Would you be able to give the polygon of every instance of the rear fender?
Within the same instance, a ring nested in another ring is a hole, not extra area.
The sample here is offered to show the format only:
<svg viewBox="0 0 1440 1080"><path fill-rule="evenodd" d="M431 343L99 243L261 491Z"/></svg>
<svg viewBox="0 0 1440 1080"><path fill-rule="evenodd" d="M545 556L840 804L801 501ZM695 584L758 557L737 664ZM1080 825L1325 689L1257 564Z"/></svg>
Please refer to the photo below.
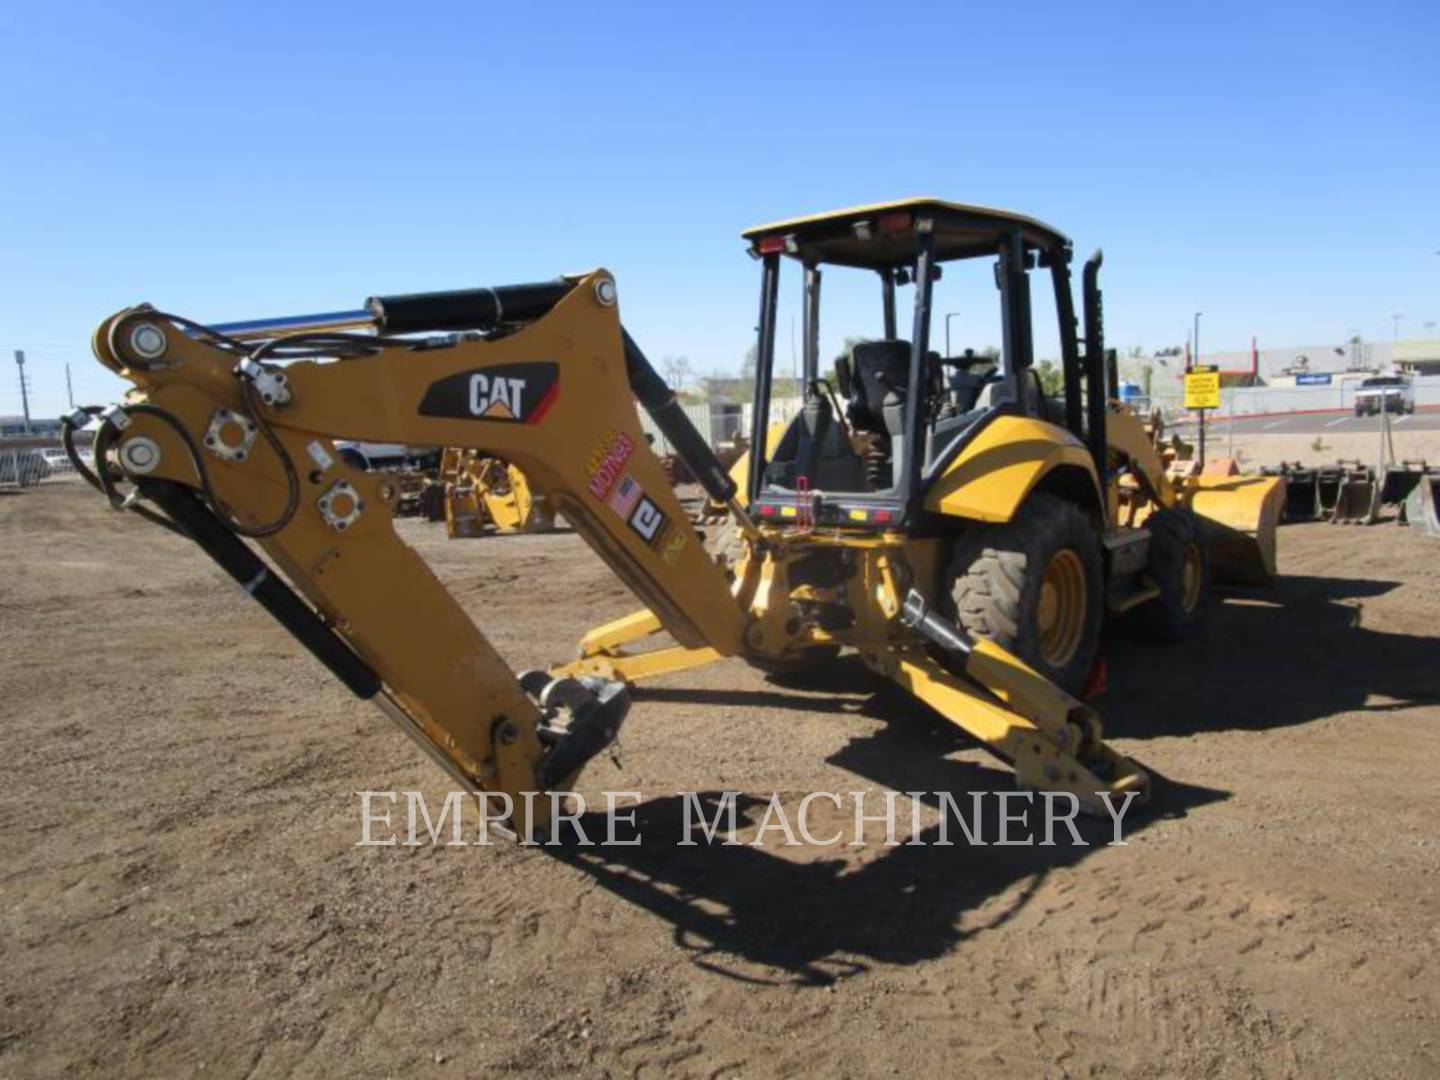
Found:
<svg viewBox="0 0 1440 1080"><path fill-rule="evenodd" d="M1038 488L1051 490L1093 510L1103 505L1092 458L1087 448L1066 429L1047 422L1025 417L998 416L976 435L939 477L932 482L925 496L925 508L932 513L998 524L1009 521L1027 497Z"/></svg>

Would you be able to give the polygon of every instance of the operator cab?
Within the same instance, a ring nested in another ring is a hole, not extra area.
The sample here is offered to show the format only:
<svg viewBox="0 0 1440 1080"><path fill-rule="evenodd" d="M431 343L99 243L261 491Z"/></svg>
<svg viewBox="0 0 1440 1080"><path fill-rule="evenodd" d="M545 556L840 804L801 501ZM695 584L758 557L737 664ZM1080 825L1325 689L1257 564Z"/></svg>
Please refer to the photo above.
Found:
<svg viewBox="0 0 1440 1080"><path fill-rule="evenodd" d="M919 197L777 222L745 231L752 255L762 262L763 278L747 497L752 513L763 519L783 518L860 528L914 525L923 517L923 493L992 417L1005 414L1029 416L1059 424L1097 447L1103 475L1103 432L1097 444L1082 411L1081 383L1101 368L1099 356L1080 358L1069 280L1070 240L1040 221L1007 212ZM947 261L992 259L1000 309L1001 345L998 357L965 349L944 356L929 346L933 287ZM877 274L881 307L878 336L854 342L822 377L819 360L821 280L826 266ZM785 259L802 266L803 404L778 441L768 448L780 274ZM1048 268L1054 285L1065 393L1058 402L1047 399L1033 370L1029 273L1036 268ZM896 286L914 285L914 310L908 338L897 332ZM1093 319L1100 319L1096 292Z"/></svg>

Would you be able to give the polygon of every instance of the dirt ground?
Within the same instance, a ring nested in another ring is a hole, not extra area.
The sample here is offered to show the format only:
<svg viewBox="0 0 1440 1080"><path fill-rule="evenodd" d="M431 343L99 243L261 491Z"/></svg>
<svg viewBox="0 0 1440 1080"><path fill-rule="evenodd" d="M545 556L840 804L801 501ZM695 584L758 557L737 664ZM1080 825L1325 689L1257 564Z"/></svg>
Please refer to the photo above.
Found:
<svg viewBox="0 0 1440 1080"><path fill-rule="evenodd" d="M437 808L448 783L373 707L355 702L194 549L76 488L0 496L0 700L5 701L0 792L3 916L0 920L0 1073L224 1076L574 1073L610 1076L932 1075L1083 1076L1433 1076L1440 1072L1440 783L1440 545L1392 523L1371 528L1295 525L1281 531L1282 580L1274 592L1228 593L1212 612L1212 633L1184 646L1159 646L1117 627L1107 638L1111 689L1097 701L1114 745L1161 776L1154 809L1130 822L1128 846L1105 846L1109 829L1087 824L1088 847L902 846L827 847L675 846L680 790L780 793L792 812L804 792L873 789L967 792L1009 788L1008 775L937 719L841 660L804 685L782 685L735 661L665 679L636 697L618 759L593 763L583 791L641 790L642 846L626 848L360 847L360 790L423 790ZM518 669L568 657L581 630L634 605L572 533L446 542L442 527L409 520L401 526Z"/></svg>

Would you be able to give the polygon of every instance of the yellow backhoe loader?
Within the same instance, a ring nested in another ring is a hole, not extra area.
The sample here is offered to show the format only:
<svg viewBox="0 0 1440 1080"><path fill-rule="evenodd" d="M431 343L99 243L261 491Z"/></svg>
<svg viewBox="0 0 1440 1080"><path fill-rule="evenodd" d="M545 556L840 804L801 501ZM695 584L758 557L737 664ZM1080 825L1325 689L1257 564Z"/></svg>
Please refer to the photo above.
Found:
<svg viewBox="0 0 1440 1080"><path fill-rule="evenodd" d="M550 282L370 299L361 310L209 327L141 305L105 319L93 339L97 358L136 386L124 402L100 413L94 480L112 500L192 538L360 697L374 700L462 786L502 803L519 831L539 824L549 804L525 794L562 789L618 734L634 680L734 656L768 669L803 667L847 647L1012 764L1021 785L1073 794L1091 811L1112 793L1148 794L1148 775L1104 743L1097 714L1072 694L1093 666L1105 615L1134 610L1167 637L1192 631L1202 617L1212 541L1255 577L1273 572L1273 522L1282 492L1271 477L1173 486L1138 418L1108 410L1097 253L1083 269L1083 349L1070 293L1071 242L1031 217L928 199L912 199L779 222L744 234L762 274L752 451L733 475L722 467L620 321L615 282L605 270ZM394 484L340 461L335 438L467 447L515 465L641 600L643 610L585 635L578 660L550 672L511 673L461 607L393 529ZM947 263L994 269L1004 343L997 364L930 350L933 284ZM827 381L819 374L820 276L829 269L878 277L881 310L874 339L856 346ZM744 541L733 566L707 555L640 429L637 399L712 498L726 506ZM805 407L789 426L767 439L781 265L802 269ZM1032 371L1031 280L1045 275L1052 283L1065 385L1060 400L1047 399ZM898 289L914 298L910 338L898 335ZM664 630L671 641L639 653L627 648Z"/></svg>
<svg viewBox="0 0 1440 1080"><path fill-rule="evenodd" d="M544 532L554 528L555 517L546 497L533 491L523 472L517 467L473 449L449 447L443 453L439 476L444 492L444 515L448 536L453 539L479 537L489 533Z"/></svg>

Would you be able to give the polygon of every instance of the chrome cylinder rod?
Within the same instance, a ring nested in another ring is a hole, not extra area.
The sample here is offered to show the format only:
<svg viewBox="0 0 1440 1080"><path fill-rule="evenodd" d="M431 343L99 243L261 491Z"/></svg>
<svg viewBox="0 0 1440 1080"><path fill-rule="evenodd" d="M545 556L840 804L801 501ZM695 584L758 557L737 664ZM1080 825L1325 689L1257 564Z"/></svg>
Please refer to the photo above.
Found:
<svg viewBox="0 0 1440 1080"><path fill-rule="evenodd" d="M378 330L378 319L368 308L355 310L280 317L216 324L210 328L229 337L244 341L267 339L282 335L300 332Z"/></svg>

